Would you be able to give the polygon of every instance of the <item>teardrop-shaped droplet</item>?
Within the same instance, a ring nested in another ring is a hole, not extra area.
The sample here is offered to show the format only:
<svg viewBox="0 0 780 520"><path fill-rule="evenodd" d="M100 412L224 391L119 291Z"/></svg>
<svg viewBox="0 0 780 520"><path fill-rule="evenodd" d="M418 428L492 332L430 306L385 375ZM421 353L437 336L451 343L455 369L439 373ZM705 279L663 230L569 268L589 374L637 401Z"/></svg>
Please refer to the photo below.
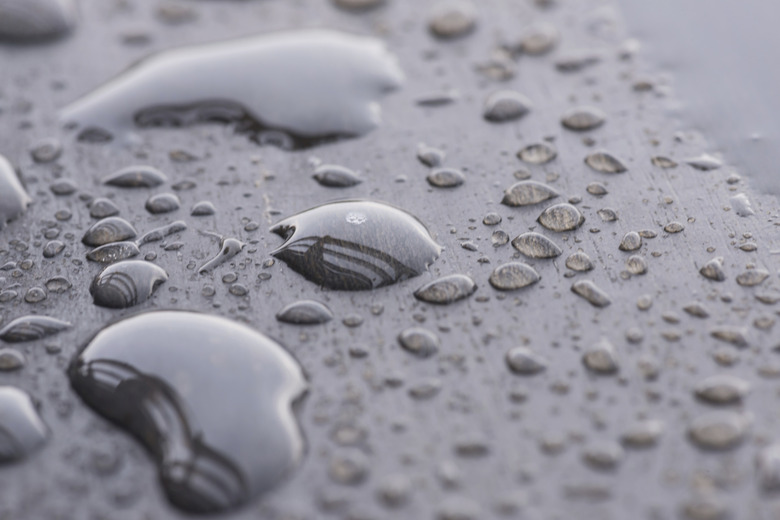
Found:
<svg viewBox="0 0 780 520"><path fill-rule="evenodd" d="M302 300L290 304L284 307L280 312L276 314L276 319L281 322L298 325L314 325L327 323L333 319L333 313L325 304L311 300Z"/></svg>
<svg viewBox="0 0 780 520"><path fill-rule="evenodd" d="M90 287L90 292L96 305L114 309L128 308L142 303L149 299L160 284L168 280L168 274L160 267L145 261L135 260L128 260L110 265L95 277Z"/></svg>
<svg viewBox="0 0 780 520"><path fill-rule="evenodd" d="M184 47L161 52L143 60L115 78L64 109L61 115L65 121L78 123L83 138L97 132L109 138L114 134L131 132L134 127L183 127L201 123L230 124L259 144L268 144L287 149L306 148L338 139L360 136L374 129L380 122L379 99L402 84L403 75L395 59L380 40L333 31L312 29L299 31L275 32L237 40Z"/></svg>
<svg viewBox="0 0 780 520"><path fill-rule="evenodd" d="M128 242L124 241L111 243L98 247L89 252L86 256L89 261L105 264L109 264L132 258L139 255L140 251L137 245L133 242Z"/></svg>
<svg viewBox="0 0 780 520"><path fill-rule="evenodd" d="M8 222L16 218L24 212L32 200L27 193L12 165L0 154L0 230L2 230Z"/></svg>
<svg viewBox="0 0 780 520"><path fill-rule="evenodd" d="M575 108L565 113L561 120L561 124L567 129L575 131L585 131L597 128L605 122L606 116L603 111L595 107L585 106Z"/></svg>
<svg viewBox="0 0 780 520"><path fill-rule="evenodd" d="M164 173L151 166L141 165L136 165L124 168L114 173L103 179L103 184L117 187L130 188L151 188L159 186L167 182L167 178Z"/></svg>
<svg viewBox="0 0 780 520"><path fill-rule="evenodd" d="M536 181L526 180L515 184L505 190L502 204L509 206L524 206L536 204L558 197L559 193L551 187Z"/></svg>
<svg viewBox="0 0 780 520"><path fill-rule="evenodd" d="M436 334L424 328L418 327L411 327L401 332L398 337L399 344L408 352L420 358L427 358L433 356L438 352L440 345L440 340Z"/></svg>
<svg viewBox="0 0 780 520"><path fill-rule="evenodd" d="M566 259L565 263L566 267L574 271L581 272L586 272L594 269L594 266L589 256L585 252L579 251L572 254Z"/></svg>
<svg viewBox="0 0 780 520"><path fill-rule="evenodd" d="M553 160L557 155L556 149L552 146L546 143L535 143L522 148L517 154L518 159L530 164L544 164Z"/></svg>
<svg viewBox="0 0 780 520"><path fill-rule="evenodd" d="M510 262L497 267L491 274L489 278L490 285L499 290L508 291L520 289L537 283L541 278L537 271L530 266L521 262Z"/></svg>
<svg viewBox="0 0 780 520"><path fill-rule="evenodd" d="M599 151L589 154L585 158L585 163L591 168L596 171L604 173L622 173L627 171L627 169L623 162L610 153L605 151Z"/></svg>
<svg viewBox="0 0 780 520"><path fill-rule="evenodd" d="M101 246L109 243L129 240L136 237L137 233L134 227L127 221L119 217L110 217L99 221L89 228L83 237L82 242L86 245L94 247Z"/></svg>
<svg viewBox="0 0 780 520"><path fill-rule="evenodd" d="M160 480L170 501L182 509L196 513L216 513L237 507L278 485L299 463L303 455L304 442L291 407L304 394L307 386L300 366L279 344L245 326L222 318L193 313L168 311L142 314L109 326L97 334L69 367L71 385L82 399L99 413L123 427L144 443L157 464Z"/></svg>
<svg viewBox="0 0 780 520"><path fill-rule="evenodd" d="M571 231L580 227L585 220L584 216L580 213L578 209L572 205L567 203L563 203L546 208L538 218L538 222L547 229L557 232Z"/></svg>
<svg viewBox="0 0 780 520"><path fill-rule="evenodd" d="M152 214L163 214L176 211L181 207L181 203L178 197L172 193L162 193L151 196L146 202L145 207L148 212Z"/></svg>
<svg viewBox="0 0 780 520"><path fill-rule="evenodd" d="M589 280L578 280L572 285L571 290L576 294L584 299L596 307L602 308L611 304L611 298L601 289L595 285L595 283Z"/></svg>
<svg viewBox="0 0 780 520"><path fill-rule="evenodd" d="M48 435L48 431L31 398L25 391L9 386L0 386L0 464L21 461L42 447L46 442ZM2 13L2 5L0 5L0 13Z"/></svg>
<svg viewBox="0 0 780 520"><path fill-rule="evenodd" d="M532 104L528 98L519 92L510 90L502 90L490 94L486 99L483 111L483 116L487 121L496 122L505 122L519 119L526 115L532 108Z"/></svg>
<svg viewBox="0 0 780 520"><path fill-rule="evenodd" d="M220 251L216 256L204 264L197 272L200 274L209 272L228 261L240 253L246 245L236 238L226 238L222 240Z"/></svg>
<svg viewBox="0 0 780 520"><path fill-rule="evenodd" d="M0 330L0 339L9 343L14 343L34 341L54 335L71 327L70 323L44 316L27 316L21 318L15 319Z"/></svg>
<svg viewBox="0 0 780 520"><path fill-rule="evenodd" d="M531 375L536 374L545 370L549 363L546 358L526 347L519 346L510 349L506 354L505 359L507 365L514 373L522 375Z"/></svg>
<svg viewBox="0 0 780 520"><path fill-rule="evenodd" d="M414 296L420 300L429 303L445 305L464 299L470 296L477 290L477 286L473 279L466 275L460 274L451 274L428 283L424 285L414 292Z"/></svg>
<svg viewBox="0 0 780 520"><path fill-rule="evenodd" d="M76 10L73 0L0 0L0 39L6 39L18 42L32 41L59 37L69 32L76 25Z"/></svg>
<svg viewBox="0 0 780 520"><path fill-rule="evenodd" d="M290 268L317 284L336 290L367 290L393 284L402 280L420 275L439 256L441 249L421 222L410 214L388 205L370 201L344 201L322 205L290 217L277 224L270 230L286 239L285 243L271 254L287 263Z"/></svg>
<svg viewBox="0 0 780 520"><path fill-rule="evenodd" d="M562 252L561 248L545 236L534 232L526 232L512 240L512 246L524 255L530 258L539 259L554 258L560 256Z"/></svg>
<svg viewBox="0 0 780 520"><path fill-rule="evenodd" d="M313 176L316 181L321 185L326 187L341 188L351 187L361 183L362 181L355 172L345 167L336 165L326 165L318 166Z"/></svg>

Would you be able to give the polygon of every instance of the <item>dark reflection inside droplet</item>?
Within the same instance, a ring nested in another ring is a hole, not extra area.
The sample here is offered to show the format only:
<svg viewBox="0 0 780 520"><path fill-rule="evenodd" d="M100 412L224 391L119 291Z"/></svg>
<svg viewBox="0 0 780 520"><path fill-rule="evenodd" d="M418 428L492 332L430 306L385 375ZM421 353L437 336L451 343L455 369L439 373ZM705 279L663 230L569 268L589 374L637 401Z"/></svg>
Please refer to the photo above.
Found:
<svg viewBox="0 0 780 520"><path fill-rule="evenodd" d="M367 290L385 286L419 275L438 257L441 249L421 222L410 214L386 204L368 201L341 201L313 208L285 219L270 230L286 239L285 243L272 254L314 283L336 290Z"/></svg>
<svg viewBox="0 0 780 520"><path fill-rule="evenodd" d="M275 342L245 326L218 317L169 311L140 315L112 325L100 332L71 364L69 374L72 386L87 404L137 437L151 452L157 463L161 482L169 499L180 508L199 513L222 511L236 507L277 485L298 463L303 455L304 443L292 410L293 403L302 396L307 386L300 367L291 355Z"/></svg>
<svg viewBox="0 0 780 520"><path fill-rule="evenodd" d="M22 460L37 450L45 443L48 436L47 428L40 417L29 395L20 389L8 386L0 386L0 464Z"/></svg>
<svg viewBox="0 0 780 520"><path fill-rule="evenodd" d="M7 222L17 217L25 211L31 200L24 188L22 183L12 165L0 154L0 231L4 228Z"/></svg>

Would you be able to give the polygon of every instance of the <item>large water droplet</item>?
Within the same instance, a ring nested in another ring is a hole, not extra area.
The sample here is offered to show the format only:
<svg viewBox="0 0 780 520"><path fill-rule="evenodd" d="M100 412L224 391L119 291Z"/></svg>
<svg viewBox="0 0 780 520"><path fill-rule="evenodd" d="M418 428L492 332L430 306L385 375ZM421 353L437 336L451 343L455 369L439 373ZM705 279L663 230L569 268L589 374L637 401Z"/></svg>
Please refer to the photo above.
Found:
<svg viewBox="0 0 780 520"><path fill-rule="evenodd" d="M535 204L558 197L559 193L551 187L536 181L526 180L517 183L506 189L501 203L508 206L525 206Z"/></svg>
<svg viewBox="0 0 780 520"><path fill-rule="evenodd" d="M292 405L306 390L305 379L297 362L278 344L249 328L222 318L183 312L157 312L134 317L112 325L98 333L71 365L69 374L72 386L87 404L134 435L145 444L157 462L161 482L169 499L177 506L189 511L203 513L222 511L238 506L277 485L299 462L303 454L303 440L292 412Z"/></svg>
<svg viewBox="0 0 780 520"><path fill-rule="evenodd" d="M29 395L20 389L8 386L0 386L0 463L20 461L36 451L45 443L48 436L47 429ZM0 14L2 14L2 8L0 4Z"/></svg>
<svg viewBox="0 0 780 520"><path fill-rule="evenodd" d="M4 228L8 221L15 219L24 212L28 205L32 202L12 165L0 154L0 231Z"/></svg>
<svg viewBox="0 0 780 520"><path fill-rule="evenodd" d="M128 308L142 303L149 299L160 284L168 280L168 274L160 267L145 261L129 260L112 264L96 276L90 287L90 292L96 305L111 308Z"/></svg>
<svg viewBox="0 0 780 520"><path fill-rule="evenodd" d="M560 256L562 252L561 248L545 236L534 232L526 232L512 240L512 246L525 256L536 259L554 258Z"/></svg>
<svg viewBox="0 0 780 520"><path fill-rule="evenodd" d="M0 39L7 39L19 42L53 38L63 35L71 30L76 22L76 10L73 0L0 0Z"/></svg>
<svg viewBox="0 0 780 520"><path fill-rule="evenodd" d="M71 324L60 320L44 316L28 316L15 319L0 330L0 339L6 342L13 343L34 341L48 337L70 328Z"/></svg>
<svg viewBox="0 0 780 520"><path fill-rule="evenodd" d="M441 248L434 242L425 226L412 215L386 204L368 201L344 201L322 205L285 219L270 230L286 239L285 243L272 254L314 283L336 290L368 290L392 284L421 274L439 255Z"/></svg>
<svg viewBox="0 0 780 520"><path fill-rule="evenodd" d="M63 120L77 122L82 130L102 129L103 133L130 132L133 125L142 127L171 126L177 127L206 122L232 123L238 132L249 134L255 142L290 148L304 148L339 138L360 136L375 128L380 120L379 98L400 86L403 76L395 60L378 40L325 30L274 33L240 40L187 47L163 52L146 59L63 110Z"/></svg>
<svg viewBox="0 0 780 520"><path fill-rule="evenodd" d="M419 288L414 294L416 298L427 303L440 304L450 304L468 297L472 295L477 289L475 282L468 276L461 274L452 274L438 279L428 283Z"/></svg>

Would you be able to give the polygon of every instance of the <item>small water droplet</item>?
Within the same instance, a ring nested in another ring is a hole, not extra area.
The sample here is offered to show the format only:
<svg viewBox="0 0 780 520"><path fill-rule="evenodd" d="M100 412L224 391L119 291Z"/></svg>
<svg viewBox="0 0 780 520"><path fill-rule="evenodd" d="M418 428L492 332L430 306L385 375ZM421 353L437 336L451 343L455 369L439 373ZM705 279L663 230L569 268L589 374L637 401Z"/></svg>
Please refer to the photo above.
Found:
<svg viewBox="0 0 780 520"><path fill-rule="evenodd" d="M354 171L342 166L325 164L317 167L313 176L314 178L321 186L335 188L345 188L354 186L360 184L362 181Z"/></svg>
<svg viewBox="0 0 780 520"><path fill-rule="evenodd" d="M661 156L655 156L651 158L652 164L657 167L665 169L669 169L677 167L677 163L671 159Z"/></svg>
<svg viewBox="0 0 780 520"><path fill-rule="evenodd" d="M755 214L755 212L752 207L751 203L746 194L740 193L730 198L729 201L736 214L741 217L748 217Z"/></svg>
<svg viewBox="0 0 780 520"><path fill-rule="evenodd" d="M31 156L36 163L42 163L44 164L56 161L62 155L62 145L57 139L45 139L35 144L31 151Z"/></svg>
<svg viewBox="0 0 780 520"><path fill-rule="evenodd" d="M465 181L465 176L461 170L450 168L436 168L425 178L431 186L439 188L454 188L462 185Z"/></svg>
<svg viewBox="0 0 780 520"><path fill-rule="evenodd" d="M711 331L710 335L714 338L732 345L739 348L746 348L750 345L747 339L747 333L746 329L738 327L721 327Z"/></svg>
<svg viewBox="0 0 780 520"><path fill-rule="evenodd" d="M718 281L724 281L726 277L724 272L722 263L723 261L721 257L716 257L707 262L699 271L702 276L711 280Z"/></svg>
<svg viewBox="0 0 780 520"><path fill-rule="evenodd" d="M647 263L644 258L638 255L631 255L626 262L626 268L628 272L634 275L641 275L646 274L648 268Z"/></svg>
<svg viewBox="0 0 780 520"><path fill-rule="evenodd" d="M486 214L482 221L484 225L489 226L494 226L499 224L502 222L502 218L499 214L494 212L489 212L491 213Z"/></svg>
<svg viewBox="0 0 780 520"><path fill-rule="evenodd" d="M111 186L126 188L151 188L159 186L168 181L164 173L151 166L141 165L134 165L122 169L114 173L103 179L103 184Z"/></svg>
<svg viewBox="0 0 780 520"><path fill-rule="evenodd" d="M534 143L523 148L517 153L517 157L524 162L531 164L544 164L549 162L556 158L557 152L554 147L546 143Z"/></svg>
<svg viewBox="0 0 780 520"><path fill-rule="evenodd" d="M613 222L618 220L618 216L616 211L611 208L602 208L597 211L597 213L603 222Z"/></svg>
<svg viewBox="0 0 780 520"><path fill-rule="evenodd" d="M562 72L571 73L579 71L594 65L601 61L601 57L589 50L585 49L580 49L578 50L572 51L558 58L555 63L556 69Z"/></svg>
<svg viewBox="0 0 780 520"><path fill-rule="evenodd" d="M656 445L661 435L663 434L664 426L662 422L658 420L641 420L628 425L621 436L621 440L624 446L631 448L648 448Z"/></svg>
<svg viewBox="0 0 780 520"><path fill-rule="evenodd" d="M720 168L722 166L722 162L718 159L710 155L706 154L703 154L697 157L686 159L685 162L694 168L698 170L704 171L708 171Z"/></svg>
<svg viewBox="0 0 780 520"><path fill-rule="evenodd" d="M440 345L440 340L436 334L426 329L419 327L412 327L401 332L398 337L399 344L408 352L422 358L427 358L433 356L438 352Z"/></svg>
<svg viewBox="0 0 780 520"><path fill-rule="evenodd" d="M70 281L63 277L58 277L49 278L46 283L46 289L51 293L57 294L61 294L73 287Z"/></svg>
<svg viewBox="0 0 780 520"><path fill-rule="evenodd" d="M333 319L333 313L327 306L319 302L311 300L301 300L290 304L284 307L280 312L276 314L276 319L281 322L299 325L314 325L327 323Z"/></svg>
<svg viewBox="0 0 780 520"><path fill-rule="evenodd" d="M146 202L145 207L148 212L152 214L163 214L176 211L181 208L181 203L178 197L172 193L162 193L151 196Z"/></svg>
<svg viewBox="0 0 780 520"><path fill-rule="evenodd" d="M76 24L76 8L72 0L4 0L2 4L2 15L0 19L0 38L12 40L20 43L60 37L69 32Z"/></svg>
<svg viewBox="0 0 780 520"><path fill-rule="evenodd" d="M742 286L749 287L759 285L765 281L770 276L769 272L763 269L751 269L739 274L736 278L737 283Z"/></svg>
<svg viewBox="0 0 780 520"><path fill-rule="evenodd" d="M698 302L691 302L683 307L683 310L690 315L699 318L703 319L709 317L710 313L705 306Z"/></svg>
<svg viewBox="0 0 780 520"><path fill-rule="evenodd" d="M63 242L56 240L47 243L44 247L43 252L43 256L46 258L53 258L58 255L64 250L65 246Z"/></svg>
<svg viewBox="0 0 780 520"><path fill-rule="evenodd" d="M674 221L664 226L664 231L671 234L674 234L682 232L685 228L684 227L681 223Z"/></svg>
<svg viewBox="0 0 780 520"><path fill-rule="evenodd" d="M723 374L708 377L698 382L694 388L694 392L697 397L712 404L722 405L739 403L750 392L750 384L746 381L733 375Z"/></svg>
<svg viewBox="0 0 780 520"><path fill-rule="evenodd" d="M642 238L636 231L631 231L626 233L620 243L619 248L622 251L634 251L640 249L642 245Z"/></svg>
<svg viewBox="0 0 780 520"><path fill-rule="evenodd" d="M86 257L90 261L105 264L109 264L132 258L141 254L137 245L133 242L124 242L115 242L100 246L87 253Z"/></svg>
<svg viewBox="0 0 780 520"><path fill-rule="evenodd" d="M529 113L532 108L532 103L528 98L519 92L511 90L502 90L491 93L487 98L484 105L483 114L484 119L491 122L504 122L517 120Z"/></svg>
<svg viewBox="0 0 780 520"><path fill-rule="evenodd" d="M206 262L203 266L198 269L198 273L201 274L209 272L228 261L240 253L246 245L237 239L233 238L224 238L221 242L220 252L213 258Z"/></svg>
<svg viewBox="0 0 780 520"><path fill-rule="evenodd" d="M61 179L54 182L49 186L50 190L54 195L63 197L71 195L78 191L78 188L74 181L69 179Z"/></svg>
<svg viewBox="0 0 780 520"><path fill-rule="evenodd" d="M570 231L578 228L584 223L585 219L576 207L567 203L563 203L547 207L538 218L538 222L546 228L552 231L559 232Z"/></svg>
<svg viewBox="0 0 780 520"><path fill-rule="evenodd" d="M0 154L0 231L4 228L7 223L21 215L32 201L23 186L21 181L11 164Z"/></svg>
<svg viewBox="0 0 780 520"><path fill-rule="evenodd" d="M545 236L534 232L526 232L512 240L512 246L524 255L530 258L539 259L554 258L560 256L562 252L561 248Z"/></svg>
<svg viewBox="0 0 780 520"><path fill-rule="evenodd" d="M522 53L533 56L539 56L548 53L557 45L560 38L560 34L556 27L548 23L541 22L531 26L526 31L519 43L519 49Z"/></svg>
<svg viewBox="0 0 780 520"><path fill-rule="evenodd" d="M774 443L760 450L756 458L756 464L759 483L764 491L771 492L777 491L780 487L780 444Z"/></svg>
<svg viewBox="0 0 780 520"><path fill-rule="evenodd" d="M572 285L571 290L576 294L584 299L596 307L602 308L611 304L611 300L607 294L601 289L596 286L595 283L589 280L578 280Z"/></svg>
<svg viewBox="0 0 780 520"><path fill-rule="evenodd" d="M414 296L420 300L429 303L447 305L468 297L472 295L477 289L475 282L468 276L461 274L452 274L435 280L424 285L414 292Z"/></svg>
<svg viewBox="0 0 780 520"><path fill-rule="evenodd" d="M605 151L597 151L586 156L584 161L589 167L598 172L616 174L622 173L627 171L627 169L623 162L610 153Z"/></svg>
<svg viewBox="0 0 780 520"><path fill-rule="evenodd" d="M444 39L449 39L461 37L470 33L476 25L477 13L475 5L469 0L443 0L434 5L431 11L428 24L429 29L434 36Z"/></svg>
<svg viewBox="0 0 780 520"><path fill-rule="evenodd" d="M587 185L586 190L589 194L596 196L603 196L608 194L608 190L602 183L598 182L592 182Z"/></svg>
<svg viewBox="0 0 780 520"><path fill-rule="evenodd" d="M530 266L520 262L510 262L497 267L491 274L489 278L489 283L496 289L504 291L510 291L520 289L537 283L541 278L537 271Z"/></svg>
<svg viewBox="0 0 780 520"><path fill-rule="evenodd" d="M193 206L190 213L191 216L210 216L216 214L216 209L214 205L209 201L200 201Z"/></svg>
<svg viewBox="0 0 780 520"><path fill-rule="evenodd" d="M531 205L536 204L558 197L559 193L551 187L536 181L526 180L517 183L506 189L502 200L502 204L514 207Z"/></svg>
<svg viewBox="0 0 780 520"><path fill-rule="evenodd" d="M619 465L625 455L622 446L614 441L604 440L598 440L591 442L584 447L582 454L583 461L589 466L594 469L601 470L613 470Z"/></svg>
<svg viewBox="0 0 780 520"><path fill-rule="evenodd" d="M363 11L373 9L384 4L386 0L332 0L335 6L350 11Z"/></svg>
<svg viewBox="0 0 780 520"><path fill-rule="evenodd" d="M688 433L692 442L701 448L711 450L725 450L735 448L743 441L749 427L749 419L740 413L728 411L716 411L706 413L695 418L689 426Z"/></svg>
<svg viewBox="0 0 780 520"><path fill-rule="evenodd" d="M501 230L497 230L491 234L491 242L494 247L499 247L504 245L510 241L510 237L505 231Z"/></svg>
<svg viewBox="0 0 780 520"><path fill-rule="evenodd" d="M96 198L89 204L90 214L92 218L102 219L118 215L120 211L116 204L110 200L105 198Z"/></svg>
<svg viewBox="0 0 780 520"><path fill-rule="evenodd" d="M424 165L432 168L441 166L446 156L445 152L437 148L431 147L423 143L419 143L417 150L417 159Z"/></svg>
<svg viewBox="0 0 780 520"><path fill-rule="evenodd" d="M19 352L13 349L7 348L0 348L0 372L9 372L22 369L26 363L24 356Z"/></svg>
<svg viewBox="0 0 780 520"><path fill-rule="evenodd" d="M526 347L519 346L514 347L507 351L505 358L507 365L512 372L521 375L532 375L546 370L549 363L547 359Z"/></svg>
<svg viewBox="0 0 780 520"><path fill-rule="evenodd" d="M26 293L24 298L27 303L34 304L39 303L47 299L47 293L43 288L39 287L31 287Z"/></svg>
<svg viewBox="0 0 780 520"><path fill-rule="evenodd" d="M606 116L603 111L595 107L587 106L583 106L572 109L565 113L561 120L561 124L567 129L575 131L586 131L594 129L603 125L606 120Z"/></svg>
<svg viewBox="0 0 780 520"><path fill-rule="evenodd" d="M588 369L599 374L608 375L617 373L619 366L614 348L608 340L602 339L595 345L587 350L582 357L583 363Z"/></svg>
<svg viewBox="0 0 780 520"><path fill-rule="evenodd" d="M566 267L574 271L581 272L586 272L594 269L594 265L588 255L581 251L572 254L566 259L565 263Z"/></svg>
<svg viewBox="0 0 780 520"><path fill-rule="evenodd" d="M160 284L168 280L168 275L163 269L146 261L134 260L128 260L109 265L95 277L90 287L90 292L96 305L109 308L122 309L141 304L150 298Z"/></svg>

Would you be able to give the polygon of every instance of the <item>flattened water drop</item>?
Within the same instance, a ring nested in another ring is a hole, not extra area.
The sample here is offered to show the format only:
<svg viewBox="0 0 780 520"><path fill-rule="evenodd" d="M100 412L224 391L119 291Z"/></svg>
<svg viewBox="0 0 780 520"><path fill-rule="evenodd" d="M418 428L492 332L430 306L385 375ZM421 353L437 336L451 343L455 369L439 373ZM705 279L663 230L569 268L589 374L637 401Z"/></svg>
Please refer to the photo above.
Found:
<svg viewBox="0 0 780 520"><path fill-rule="evenodd" d="M722 166L722 162L718 159L710 155L706 154L703 154L697 157L686 159L686 163L698 170L704 171L708 171L720 168Z"/></svg>
<svg viewBox="0 0 780 520"><path fill-rule="evenodd" d="M498 290L509 291L520 289L537 283L541 278L537 271L530 266L521 262L510 262L497 267L491 274L489 278L489 283Z"/></svg>
<svg viewBox="0 0 780 520"><path fill-rule="evenodd" d="M119 217L110 217L99 221L89 228L83 237L82 242L86 245L94 247L100 246L114 242L125 241L136 237L137 233L134 227L127 221Z"/></svg>
<svg viewBox="0 0 780 520"><path fill-rule="evenodd" d="M739 274L736 278L737 283L742 286L749 287L759 285L770 276L769 272L763 269L751 269Z"/></svg>
<svg viewBox="0 0 780 520"><path fill-rule="evenodd" d="M578 209L572 205L567 203L562 203L546 208L538 218L538 222L546 228L552 231L559 232L570 231L578 228L584 223L585 219Z"/></svg>
<svg viewBox="0 0 780 520"><path fill-rule="evenodd" d="M0 154L0 230L2 230L8 222L16 218L24 212L32 200L27 193L12 165Z"/></svg>
<svg viewBox="0 0 780 520"><path fill-rule="evenodd" d="M0 340L10 343L14 343L34 341L54 335L71 327L70 323L44 316L26 316L14 320L0 330Z"/></svg>
<svg viewBox="0 0 780 520"><path fill-rule="evenodd" d="M160 267L145 261L129 260L112 264L96 276L89 288L95 305L114 309L128 308L142 303L149 299L160 284L168 280L168 274Z"/></svg>
<svg viewBox="0 0 780 520"><path fill-rule="evenodd" d="M327 288L339 290L369 290L393 284L420 275L439 256L441 249L421 222L410 214L386 204L369 201L342 201L315 207L281 221L270 230L284 238L286 242L271 255L284 261L292 269L311 281Z"/></svg>
<svg viewBox="0 0 780 520"><path fill-rule="evenodd" d="M192 208L190 214L192 216L210 216L216 214L216 209L213 203L209 201L202 201L195 204Z"/></svg>
<svg viewBox="0 0 780 520"><path fill-rule="evenodd" d="M561 248L545 236L534 232L526 232L512 240L512 246L524 255L530 258L539 259L554 258L560 256L562 252Z"/></svg>
<svg viewBox="0 0 780 520"><path fill-rule="evenodd" d="M86 256L89 261L105 264L109 264L132 258L141 254L137 245L133 242L128 242L124 241L111 243L98 247L89 252Z"/></svg>
<svg viewBox="0 0 780 520"><path fill-rule="evenodd" d="M173 212L177 210L181 207L181 203L178 197L172 193L162 193L151 196L146 202L145 207L148 212L152 214L163 214Z"/></svg>
<svg viewBox="0 0 780 520"><path fill-rule="evenodd" d="M558 197L559 193L551 187L536 181L528 180L516 183L505 190L502 204L509 206L524 206L536 204Z"/></svg>
<svg viewBox="0 0 780 520"><path fill-rule="evenodd" d="M21 42L54 38L67 34L76 24L76 10L73 0L0 0L0 40L5 39Z"/></svg>
<svg viewBox="0 0 780 520"><path fill-rule="evenodd" d="M664 231L671 234L681 233L684 229L684 227L681 223L674 221L664 226Z"/></svg>
<svg viewBox="0 0 780 520"><path fill-rule="evenodd" d="M445 305L464 299L472 295L477 289L477 285L469 276L461 274L452 274L440 278L424 285L414 292L414 296L419 300L429 303Z"/></svg>
<svg viewBox="0 0 780 520"><path fill-rule="evenodd" d="M198 273L200 274L209 272L228 261L240 253L246 245L236 238L226 238L221 241L221 248L219 253L200 268L198 269Z"/></svg>
<svg viewBox="0 0 780 520"><path fill-rule="evenodd" d="M535 143L522 148L517 154L518 159L530 164L544 164L553 160L557 155L557 150L552 146L546 143Z"/></svg>
<svg viewBox="0 0 780 520"><path fill-rule="evenodd" d="M48 436L48 431L39 414L30 396L22 390L9 386L0 386L0 464L23 460L42 447Z"/></svg>
<svg viewBox="0 0 780 520"><path fill-rule="evenodd" d="M103 184L111 186L126 188L151 188L159 186L167 182L167 178L165 174L152 166L140 165L134 165L122 169L114 173L103 179Z"/></svg>
<svg viewBox="0 0 780 520"><path fill-rule="evenodd" d="M315 171L313 178L322 186L336 188L342 188L351 187L361 183L362 181L355 172L345 167L336 165L320 165Z"/></svg>
<svg viewBox="0 0 780 520"><path fill-rule="evenodd" d="M603 111L595 107L584 106L572 109L564 114L561 120L561 124L567 129L575 131L585 131L597 128L606 122L606 116Z"/></svg>
<svg viewBox="0 0 780 520"><path fill-rule="evenodd" d="M589 167L598 172L616 174L626 172L627 169L623 162L610 153L605 151L597 151L586 156L584 161Z"/></svg>
<svg viewBox="0 0 780 520"><path fill-rule="evenodd" d="M594 269L594 265L588 255L581 251L574 253L568 257L565 262L566 267L574 271L581 272L586 272Z"/></svg>
<svg viewBox="0 0 780 520"><path fill-rule="evenodd" d="M506 354L505 359L507 365L512 372L521 375L532 375L546 370L549 363L546 358L526 347L519 346L510 349Z"/></svg>
<svg viewBox="0 0 780 520"><path fill-rule="evenodd" d="M601 308L605 307L611 304L611 299L604 291L595 285L595 283L589 280L578 280L572 285L571 290L576 294L584 299L596 307Z"/></svg>
<svg viewBox="0 0 780 520"><path fill-rule="evenodd" d="M71 384L82 399L99 413L127 430L145 445L156 461L161 482L170 501L180 508L197 513L212 513L235 508L276 486L302 459L304 442L292 410L293 403L303 395L307 386L301 369L293 357L275 342L245 326L222 318L192 313L171 311L143 314L112 325L100 331L68 368Z"/></svg>
<svg viewBox="0 0 780 520"><path fill-rule="evenodd" d="M716 411L704 414L694 419L688 429L689 439L701 448L711 450L725 450L737 447L744 439L749 427L748 418L736 412L726 411Z"/></svg>
<svg viewBox="0 0 780 520"><path fill-rule="evenodd" d="M326 30L305 30L269 34L238 40L187 47L162 52L146 59L63 110L62 117L67 122L76 122L83 132L98 128L106 133L129 132L134 127L179 127L208 122L228 123L260 144L271 144L287 149L305 148L340 138L360 136L374 129L380 121L379 98L400 86L403 76L394 58L379 40Z"/></svg>
<svg viewBox="0 0 780 520"><path fill-rule="evenodd" d="M700 381L695 385L694 390L695 395L699 398L710 403L720 405L740 403L750 390L750 385L747 381L732 375L724 374L711 376Z"/></svg>
<svg viewBox="0 0 780 520"><path fill-rule="evenodd" d="M325 304L311 300L301 300L290 304L284 307L280 312L276 314L276 319L281 322L298 325L314 325L327 323L335 317L332 312Z"/></svg>
<svg viewBox="0 0 780 520"><path fill-rule="evenodd" d="M401 332L398 337L399 344L408 352L420 358L427 358L433 356L438 352L440 345L440 340L436 334L426 329L419 327L411 327Z"/></svg>
<svg viewBox="0 0 780 520"><path fill-rule="evenodd" d="M504 122L517 120L528 114L532 107L531 101L525 96L519 92L510 90L503 90L492 93L488 96L484 104L483 115L484 119L491 122Z"/></svg>

